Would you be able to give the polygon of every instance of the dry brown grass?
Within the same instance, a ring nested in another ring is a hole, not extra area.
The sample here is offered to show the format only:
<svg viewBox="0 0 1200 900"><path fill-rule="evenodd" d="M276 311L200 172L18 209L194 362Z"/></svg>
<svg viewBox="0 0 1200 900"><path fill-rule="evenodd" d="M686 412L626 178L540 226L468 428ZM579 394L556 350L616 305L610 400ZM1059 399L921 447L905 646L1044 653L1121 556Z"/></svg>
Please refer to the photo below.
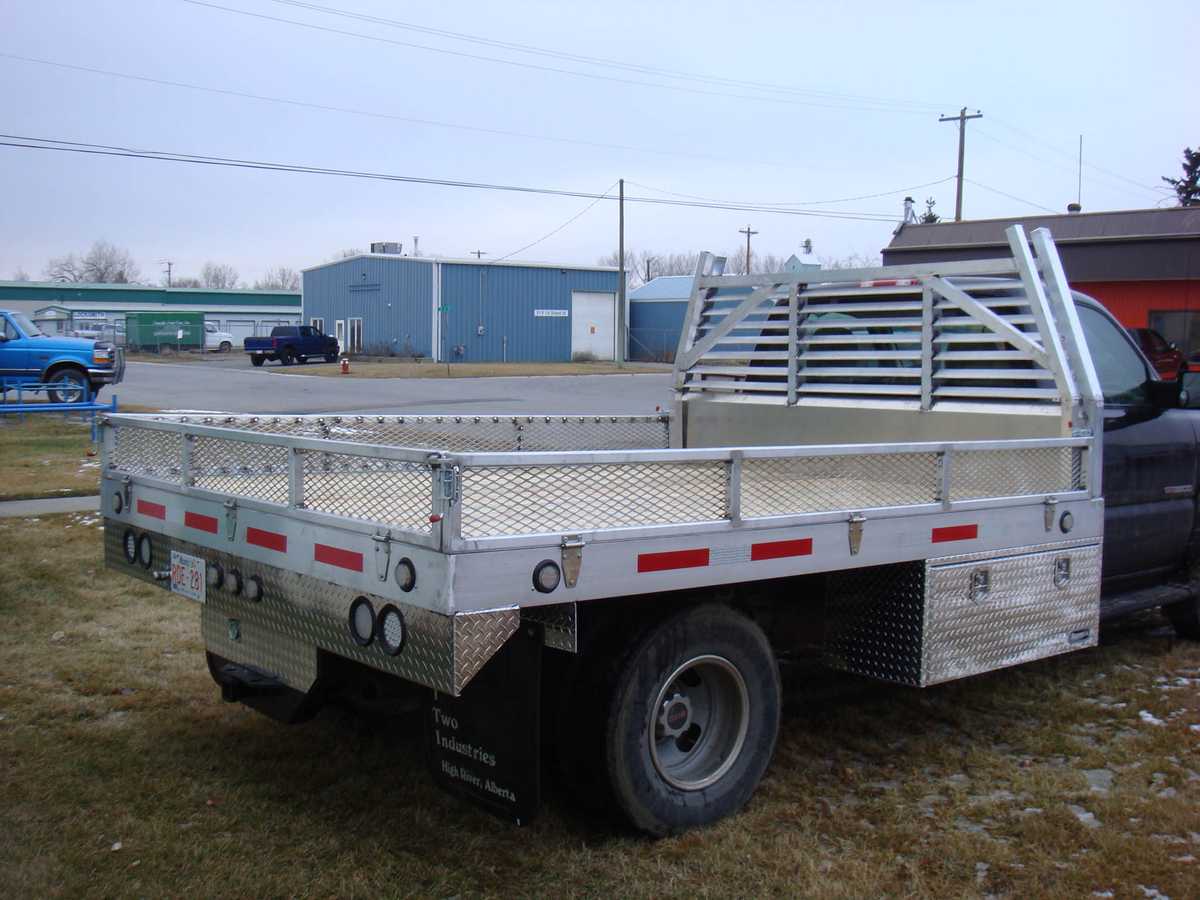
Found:
<svg viewBox="0 0 1200 900"><path fill-rule="evenodd" d="M668 371L667 367L632 364L619 365L609 362L527 363L452 363L381 361L352 361L350 375L341 375L339 365L311 362L304 365L294 365L282 370L290 374L301 374L350 378L463 378L565 375L629 374L660 373ZM274 370L284 368L270 363Z"/></svg>
<svg viewBox="0 0 1200 900"><path fill-rule="evenodd" d="M23 419L14 414L0 416L0 501L46 497L86 496L98 493L100 468L99 447L91 443L90 425L87 419L74 415L68 418L58 413L25 414ZM148 412L154 410L145 406L119 407L124 412ZM90 450L95 450L96 456L88 456Z"/></svg>
<svg viewBox="0 0 1200 900"><path fill-rule="evenodd" d="M1200 733L1200 646L1173 641L1154 615L1105 632L1103 648L919 692L798 668L789 669L790 698L776 760L746 812L711 829L654 842L588 819L552 785L542 817L519 830L438 791L425 772L419 737L402 727L375 726L333 710L292 729L220 700L204 668L196 608L162 591L104 570L94 515L0 523L0 859L0 896L500 896L748 896L1087 897L1095 890L1140 898L1139 884L1175 898L1197 896L1200 874ZM1082 771L1107 768L1113 776L1108 795L1091 793ZM1069 803L1096 815L1099 828L1080 824ZM1165 724L1143 721L1142 710Z"/></svg>
<svg viewBox="0 0 1200 900"><path fill-rule="evenodd" d="M0 417L0 491L0 500L24 499L33 497L90 495L99 492L99 456L87 456L92 448L89 424L78 417L64 418L60 413L26 414L23 421L14 415Z"/></svg>

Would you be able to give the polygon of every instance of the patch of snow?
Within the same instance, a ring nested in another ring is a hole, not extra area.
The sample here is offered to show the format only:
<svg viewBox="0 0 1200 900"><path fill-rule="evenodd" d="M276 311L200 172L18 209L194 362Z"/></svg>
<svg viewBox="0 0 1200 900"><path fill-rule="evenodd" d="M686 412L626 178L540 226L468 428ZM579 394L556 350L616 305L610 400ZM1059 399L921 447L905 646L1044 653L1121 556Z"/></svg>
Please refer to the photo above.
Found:
<svg viewBox="0 0 1200 900"><path fill-rule="evenodd" d="M1145 723L1154 726L1164 726L1166 723L1147 710L1140 710L1138 714L1140 720Z"/></svg>
<svg viewBox="0 0 1200 900"><path fill-rule="evenodd" d="M1099 828L1101 824L1094 814L1074 804L1068 804L1067 808L1077 819L1080 823L1087 827L1092 829Z"/></svg>

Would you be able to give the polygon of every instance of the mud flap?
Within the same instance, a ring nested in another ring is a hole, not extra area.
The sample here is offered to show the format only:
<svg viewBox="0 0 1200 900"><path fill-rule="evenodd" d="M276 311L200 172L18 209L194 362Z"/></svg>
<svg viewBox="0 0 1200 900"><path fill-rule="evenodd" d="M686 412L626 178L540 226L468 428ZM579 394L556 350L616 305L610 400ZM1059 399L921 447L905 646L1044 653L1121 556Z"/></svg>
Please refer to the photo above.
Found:
<svg viewBox="0 0 1200 900"><path fill-rule="evenodd" d="M449 792L463 796L495 814L521 825L530 823L540 807L540 733L542 634L540 626L525 623L512 635L501 650L474 676L459 698L431 691L425 712L427 760L435 781Z"/></svg>

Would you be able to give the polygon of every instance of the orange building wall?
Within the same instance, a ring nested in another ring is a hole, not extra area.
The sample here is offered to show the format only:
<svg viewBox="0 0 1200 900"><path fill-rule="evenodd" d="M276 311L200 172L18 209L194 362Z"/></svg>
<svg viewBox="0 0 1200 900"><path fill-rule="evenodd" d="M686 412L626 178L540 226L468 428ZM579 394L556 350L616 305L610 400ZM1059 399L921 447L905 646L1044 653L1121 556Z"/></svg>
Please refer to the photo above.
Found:
<svg viewBox="0 0 1200 900"><path fill-rule="evenodd" d="M1200 313L1200 281L1194 280L1174 281L1072 282L1071 287L1101 301L1125 327L1148 327L1148 312L1163 310L1192 310Z"/></svg>

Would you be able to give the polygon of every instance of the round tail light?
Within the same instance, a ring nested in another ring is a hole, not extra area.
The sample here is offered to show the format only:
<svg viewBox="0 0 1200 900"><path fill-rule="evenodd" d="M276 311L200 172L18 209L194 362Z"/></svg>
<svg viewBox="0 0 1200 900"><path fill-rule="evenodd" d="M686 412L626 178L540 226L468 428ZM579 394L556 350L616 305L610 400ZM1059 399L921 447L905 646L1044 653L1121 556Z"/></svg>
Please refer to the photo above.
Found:
<svg viewBox="0 0 1200 900"><path fill-rule="evenodd" d="M382 649L389 655L395 656L402 650L407 632L402 614L398 608L389 604L381 610L377 620L376 636Z"/></svg>
<svg viewBox="0 0 1200 900"><path fill-rule="evenodd" d="M354 600L350 607L348 623L352 639L360 646L368 646L374 638L376 623L374 610L369 600L360 596Z"/></svg>
<svg viewBox="0 0 1200 900"><path fill-rule="evenodd" d="M558 587L561 577L559 566L551 560L544 560L534 568L532 580L534 588L541 593L551 593Z"/></svg>

